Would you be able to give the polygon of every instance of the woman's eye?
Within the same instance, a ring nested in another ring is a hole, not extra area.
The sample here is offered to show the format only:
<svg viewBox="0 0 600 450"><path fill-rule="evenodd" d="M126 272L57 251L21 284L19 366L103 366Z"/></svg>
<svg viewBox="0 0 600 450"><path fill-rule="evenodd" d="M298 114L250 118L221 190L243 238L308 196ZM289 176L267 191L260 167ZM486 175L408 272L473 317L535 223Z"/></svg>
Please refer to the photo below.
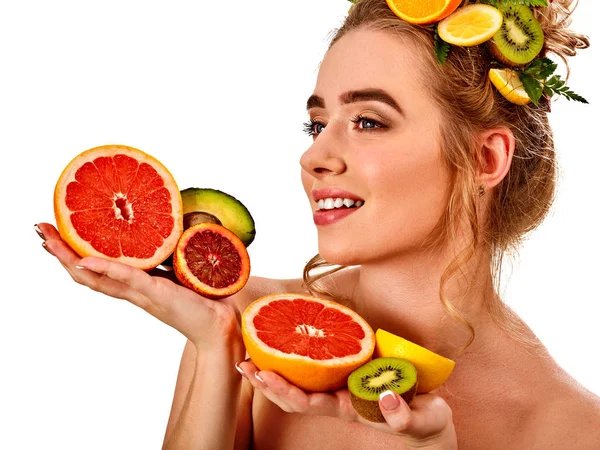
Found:
<svg viewBox="0 0 600 450"><path fill-rule="evenodd" d="M325 125L321 124L321 123L310 120L309 122L304 123L304 131L310 136L315 136L319 134L324 130L325 126Z"/></svg>
<svg viewBox="0 0 600 450"><path fill-rule="evenodd" d="M362 129L367 129L384 128L383 125L376 121L368 118L362 117L358 117L352 120L355 123L359 125L359 129L364 130Z"/></svg>

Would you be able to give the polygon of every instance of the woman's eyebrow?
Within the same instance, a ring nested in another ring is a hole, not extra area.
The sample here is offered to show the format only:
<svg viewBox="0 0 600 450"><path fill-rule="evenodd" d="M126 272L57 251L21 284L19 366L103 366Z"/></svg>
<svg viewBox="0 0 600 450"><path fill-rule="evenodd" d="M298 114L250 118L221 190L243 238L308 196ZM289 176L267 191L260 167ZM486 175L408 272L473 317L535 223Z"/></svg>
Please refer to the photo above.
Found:
<svg viewBox="0 0 600 450"><path fill-rule="evenodd" d="M323 98L316 95L311 95L308 100L307 103L307 110L309 110L313 108L325 108L325 103Z"/></svg>
<svg viewBox="0 0 600 450"><path fill-rule="evenodd" d="M384 103L395 109L399 114L404 115L403 111L399 105L392 96L382 89L365 89L361 90L348 91L340 95L339 99L341 104L346 104L364 101L376 101ZM314 108L325 108L325 102L323 98L316 95L311 95L307 102L307 110Z"/></svg>
<svg viewBox="0 0 600 450"><path fill-rule="evenodd" d="M376 101L384 103L395 109L400 115L405 115L399 105L392 96L382 89L365 89L363 90L348 91L340 95L340 101L342 104L346 104L364 101Z"/></svg>

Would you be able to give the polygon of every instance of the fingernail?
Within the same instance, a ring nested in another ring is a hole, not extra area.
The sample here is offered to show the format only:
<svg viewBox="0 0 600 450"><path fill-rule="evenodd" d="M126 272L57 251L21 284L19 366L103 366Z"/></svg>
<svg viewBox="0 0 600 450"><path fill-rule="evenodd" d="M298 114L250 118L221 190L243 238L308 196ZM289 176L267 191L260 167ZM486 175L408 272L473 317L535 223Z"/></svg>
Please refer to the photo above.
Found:
<svg viewBox="0 0 600 450"><path fill-rule="evenodd" d="M35 230L38 235L39 235L41 239L45 241L46 239L44 235L38 225L39 224L35 224L34 227Z"/></svg>
<svg viewBox="0 0 600 450"><path fill-rule="evenodd" d="M236 370L245 378L248 379L248 378L244 371L240 368L238 364L240 363L236 363L235 366Z"/></svg>
<svg viewBox="0 0 600 450"><path fill-rule="evenodd" d="M85 269L85 267L78 265L76 265L75 268L80 270Z"/></svg>
<svg viewBox="0 0 600 450"><path fill-rule="evenodd" d="M264 385L264 387L267 387L267 385L265 381L258 375L258 371L254 373L255 377L258 381Z"/></svg>
<svg viewBox="0 0 600 450"><path fill-rule="evenodd" d="M388 390L380 394L380 401L383 407L388 411L392 411L398 408L400 403L395 394L392 391Z"/></svg>
<svg viewBox="0 0 600 450"><path fill-rule="evenodd" d="M45 242L44 242L41 244L44 249L50 254L53 256L54 256L54 255L47 246Z"/></svg>

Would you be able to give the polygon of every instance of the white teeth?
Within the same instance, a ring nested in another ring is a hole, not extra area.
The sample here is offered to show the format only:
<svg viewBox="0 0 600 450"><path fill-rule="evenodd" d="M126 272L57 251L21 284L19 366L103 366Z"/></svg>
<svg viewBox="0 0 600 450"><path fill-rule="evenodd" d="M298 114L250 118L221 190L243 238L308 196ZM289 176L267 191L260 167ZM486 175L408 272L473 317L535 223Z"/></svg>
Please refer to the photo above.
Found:
<svg viewBox="0 0 600 450"><path fill-rule="evenodd" d="M363 205L365 201L355 201L351 199L337 198L327 198L325 199L320 199L317 204L319 210L329 210L339 208L343 206L349 208L353 206L359 207Z"/></svg>

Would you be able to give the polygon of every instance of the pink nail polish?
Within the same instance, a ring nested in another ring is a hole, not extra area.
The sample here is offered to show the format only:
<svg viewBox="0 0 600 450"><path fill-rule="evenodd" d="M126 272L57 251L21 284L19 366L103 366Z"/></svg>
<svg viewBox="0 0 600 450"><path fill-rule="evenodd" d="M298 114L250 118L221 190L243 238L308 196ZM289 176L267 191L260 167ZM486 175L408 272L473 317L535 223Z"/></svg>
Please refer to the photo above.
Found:
<svg viewBox="0 0 600 450"><path fill-rule="evenodd" d="M380 401L383 407L388 411L392 411L398 408L400 404L395 394L391 391L388 390L380 394Z"/></svg>

